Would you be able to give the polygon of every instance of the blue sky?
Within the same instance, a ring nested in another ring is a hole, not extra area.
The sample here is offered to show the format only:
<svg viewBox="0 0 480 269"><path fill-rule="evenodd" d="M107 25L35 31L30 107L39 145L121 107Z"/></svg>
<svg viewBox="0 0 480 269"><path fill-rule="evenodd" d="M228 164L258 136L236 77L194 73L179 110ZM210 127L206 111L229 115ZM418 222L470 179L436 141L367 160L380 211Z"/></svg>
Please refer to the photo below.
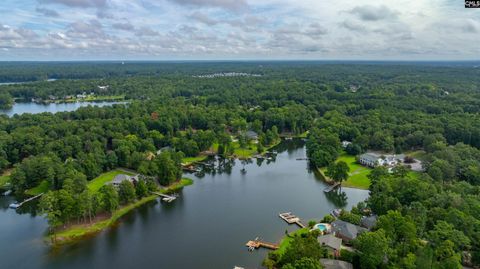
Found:
<svg viewBox="0 0 480 269"><path fill-rule="evenodd" d="M101 0L2 0L0 4L0 60L202 60L299 59L320 60L324 59L357 60L480 60L480 9L465 9L463 0L400 0L390 1L368 0L340 0L332 1L310 0Z"/></svg>

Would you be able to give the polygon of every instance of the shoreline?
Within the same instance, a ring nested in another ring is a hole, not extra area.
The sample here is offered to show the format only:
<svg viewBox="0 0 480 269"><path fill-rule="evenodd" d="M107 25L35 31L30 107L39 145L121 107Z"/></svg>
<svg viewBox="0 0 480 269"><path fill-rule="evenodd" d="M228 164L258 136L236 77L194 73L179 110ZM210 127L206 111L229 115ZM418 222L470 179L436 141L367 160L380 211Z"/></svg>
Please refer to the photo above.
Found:
<svg viewBox="0 0 480 269"><path fill-rule="evenodd" d="M324 182L328 184L332 185L333 180L332 180L324 174L321 168L315 167L315 172L317 172L321 177ZM344 187L349 188L363 190L369 190L369 187L365 188L364 187L353 184L347 184L348 178L347 181L343 181L341 185L342 189Z"/></svg>
<svg viewBox="0 0 480 269"><path fill-rule="evenodd" d="M46 243L56 247L71 243L86 237L100 232L108 228L117 223L124 216L133 210L147 203L157 199L158 195L154 194L145 197L133 203L123 206L112 213L110 217L106 219L98 216L90 223L78 224L74 224L54 234L48 234L45 238ZM172 184L165 188L159 190L160 193L167 194L180 190L187 186L192 185L194 181L188 178L183 178L180 180Z"/></svg>

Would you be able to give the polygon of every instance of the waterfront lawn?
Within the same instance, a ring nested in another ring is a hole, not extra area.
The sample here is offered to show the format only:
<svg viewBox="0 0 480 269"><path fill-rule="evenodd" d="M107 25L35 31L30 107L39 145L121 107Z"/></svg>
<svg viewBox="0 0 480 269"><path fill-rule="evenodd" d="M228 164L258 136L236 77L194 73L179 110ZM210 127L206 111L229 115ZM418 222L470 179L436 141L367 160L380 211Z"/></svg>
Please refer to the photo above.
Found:
<svg viewBox="0 0 480 269"><path fill-rule="evenodd" d="M123 174L130 175L130 176L134 175L133 173L118 169L116 169L102 174L96 178L88 182L87 186L90 190L95 192L99 190L106 183L111 181L116 175Z"/></svg>
<svg viewBox="0 0 480 269"><path fill-rule="evenodd" d="M233 153L237 158L241 159L245 159L250 158L257 154L258 154L257 144L253 143L251 143L246 147L248 148L241 148L239 142L233 142L232 144L234 148L234 153ZM281 139L278 139L278 141L269 146L265 146L263 152L260 154L263 154L272 148L276 146L281 143Z"/></svg>
<svg viewBox="0 0 480 269"><path fill-rule="evenodd" d="M3 176L0 176L0 187L2 187L10 183L10 176L5 175L1 175Z"/></svg>
<svg viewBox="0 0 480 269"><path fill-rule="evenodd" d="M370 185L370 181L367 176L372 169L361 165L356 161L356 157L352 155L348 155L346 152L342 152L337 161L342 161L346 162L350 169L349 176L346 181L342 182L342 186L355 188L362 189L368 189ZM327 168L325 167L320 169L324 175L327 169Z"/></svg>
<svg viewBox="0 0 480 269"><path fill-rule="evenodd" d="M307 228L302 228L286 235L281 241L278 249L274 251L280 258L283 254L284 254L286 250L290 245L293 240L294 236L299 236L301 235L309 232L309 229Z"/></svg>
<svg viewBox="0 0 480 269"><path fill-rule="evenodd" d="M151 201L155 200L159 197L156 195L150 195L135 202L120 208L113 212L110 218L106 219L99 217L96 222L95 219L92 223L72 225L58 232L54 235L49 235L48 237L51 242L55 236L57 239L56 244L63 244L75 241L75 240L87 235L96 233L112 225L118 221L121 217L125 215L132 210L139 207L144 204ZM181 180L173 183L166 188L160 190L160 192L165 194L180 190L184 187L193 184L193 180L188 178L182 178Z"/></svg>
<svg viewBox="0 0 480 269"><path fill-rule="evenodd" d="M208 158L208 156L204 155L203 156L189 157L182 158L182 161L181 161L183 165L189 165L195 162L203 161L204 160Z"/></svg>
<svg viewBox="0 0 480 269"><path fill-rule="evenodd" d="M46 180L43 180L39 185L33 188L26 190L25 193L26 194L30 196L32 196L39 195L39 194L47 192L50 188L50 182Z"/></svg>

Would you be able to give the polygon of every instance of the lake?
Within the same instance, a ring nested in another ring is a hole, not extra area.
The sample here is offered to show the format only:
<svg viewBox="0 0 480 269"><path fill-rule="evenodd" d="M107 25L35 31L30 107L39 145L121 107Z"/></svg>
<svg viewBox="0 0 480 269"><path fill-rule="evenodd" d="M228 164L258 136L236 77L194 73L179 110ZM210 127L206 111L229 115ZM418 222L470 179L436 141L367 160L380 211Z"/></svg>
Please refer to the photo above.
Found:
<svg viewBox="0 0 480 269"><path fill-rule="evenodd" d="M271 161L255 161L248 163L237 161L215 161L215 173L207 173L201 177L185 175L194 179L194 184L185 188L178 199L172 203L152 202L127 215L118 225L95 236L69 246L56 249L51 249L42 242L42 237L47 228L44 218L31 216L29 213L19 214L7 207L12 198L6 197L0 198L0 260L2 268L117 268L196 268L200 269L223 268L232 268L236 265L248 268L261 268L261 262L266 256L267 250L248 251L244 244L258 236L267 241L279 242L286 230L291 231L298 229L295 225L288 225L278 217L278 213L290 211L300 217L306 222L311 219L320 219L334 209L340 207L349 208L368 197L368 191L346 188L342 189L344 195L332 194L327 196L323 191L326 185L308 170L307 162L295 160L305 156L304 142L300 140L284 141L277 149L278 155ZM243 166L247 170L246 174L240 173ZM28 207L22 210L29 211Z"/></svg>
<svg viewBox="0 0 480 269"><path fill-rule="evenodd" d="M15 103L11 109L5 110L0 110L0 114L5 114L10 117L16 114L20 115L26 113L36 114L39 113L48 112L52 113L74 111L81 107L92 106L96 106L100 107L104 106L108 106L116 104L125 104L128 102L122 101L101 101L97 102L89 101L79 101L81 102L59 103L51 103L45 104L30 102L20 103Z"/></svg>

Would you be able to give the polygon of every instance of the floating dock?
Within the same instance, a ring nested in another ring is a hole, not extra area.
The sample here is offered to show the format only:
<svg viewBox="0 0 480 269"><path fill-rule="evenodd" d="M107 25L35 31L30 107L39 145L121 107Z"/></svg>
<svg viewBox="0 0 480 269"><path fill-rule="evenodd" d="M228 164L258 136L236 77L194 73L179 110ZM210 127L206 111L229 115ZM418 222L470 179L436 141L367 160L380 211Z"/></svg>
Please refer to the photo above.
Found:
<svg viewBox="0 0 480 269"><path fill-rule="evenodd" d="M299 227L304 228L306 227L301 221L299 217L296 216L290 212L286 212L284 213L280 213L279 216L281 218L287 222L289 224L297 224Z"/></svg>
<svg viewBox="0 0 480 269"><path fill-rule="evenodd" d="M246 243L246 247L247 246L249 251L252 251L261 247L273 250L275 250L279 248L279 246L278 244L262 241L257 237L255 240L251 240Z"/></svg>

